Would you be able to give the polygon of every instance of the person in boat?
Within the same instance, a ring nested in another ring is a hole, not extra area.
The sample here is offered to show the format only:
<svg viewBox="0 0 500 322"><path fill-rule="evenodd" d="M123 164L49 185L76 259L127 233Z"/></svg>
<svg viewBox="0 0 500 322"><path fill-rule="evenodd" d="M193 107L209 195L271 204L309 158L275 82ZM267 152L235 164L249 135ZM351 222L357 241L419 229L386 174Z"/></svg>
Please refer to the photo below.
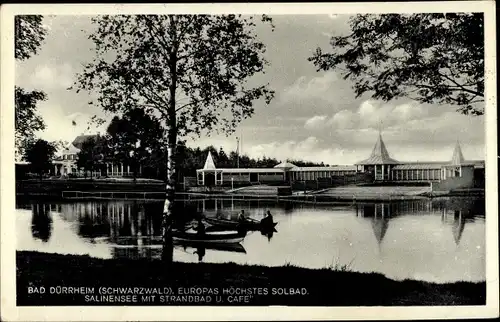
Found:
<svg viewBox="0 0 500 322"><path fill-rule="evenodd" d="M206 231L206 228L201 219L202 218L198 219L196 230L197 230L198 235L204 235Z"/></svg>
<svg viewBox="0 0 500 322"><path fill-rule="evenodd" d="M273 217L269 210L267 210L267 211L264 218L260 222L262 226L267 227L271 227L274 222L273 219Z"/></svg>
<svg viewBox="0 0 500 322"><path fill-rule="evenodd" d="M237 221L240 223L245 223L247 220L246 216L245 218L245 214L244 210L241 210L241 211L238 216Z"/></svg>
<svg viewBox="0 0 500 322"><path fill-rule="evenodd" d="M242 234L246 233L246 229L245 224L247 221L244 210L240 210L242 211L238 214L237 220L238 222L237 229L238 233Z"/></svg>

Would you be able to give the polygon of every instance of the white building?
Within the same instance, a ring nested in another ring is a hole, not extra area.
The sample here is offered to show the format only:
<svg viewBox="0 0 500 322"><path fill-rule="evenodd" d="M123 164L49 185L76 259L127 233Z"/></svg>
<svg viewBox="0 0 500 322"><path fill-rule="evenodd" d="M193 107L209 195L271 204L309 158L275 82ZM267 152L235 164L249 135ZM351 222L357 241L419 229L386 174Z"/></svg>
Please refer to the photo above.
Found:
<svg viewBox="0 0 500 322"><path fill-rule="evenodd" d="M79 169L77 165L78 155L84 143L90 140L98 140L100 136L100 133L92 135L78 135L63 151L61 157L53 162L54 166L54 174L57 176L68 176L66 175L80 176L84 175L83 169ZM106 162L102 168L94 170L92 175L95 176L120 177L131 177L134 175L129 164ZM136 176L140 176L142 169L141 165Z"/></svg>

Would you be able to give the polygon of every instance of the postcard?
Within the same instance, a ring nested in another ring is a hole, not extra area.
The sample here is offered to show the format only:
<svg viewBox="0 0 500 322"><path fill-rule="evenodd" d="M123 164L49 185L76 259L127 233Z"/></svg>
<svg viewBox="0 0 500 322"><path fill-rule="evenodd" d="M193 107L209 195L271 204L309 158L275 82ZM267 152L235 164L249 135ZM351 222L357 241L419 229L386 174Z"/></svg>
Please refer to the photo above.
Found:
<svg viewBox="0 0 500 322"><path fill-rule="evenodd" d="M40 320L258 320L482 318L499 316L498 271L498 226L495 15L493 1L466 2L235 4L6 5L1 8L2 101L1 134L1 274L2 318L9 321Z"/></svg>

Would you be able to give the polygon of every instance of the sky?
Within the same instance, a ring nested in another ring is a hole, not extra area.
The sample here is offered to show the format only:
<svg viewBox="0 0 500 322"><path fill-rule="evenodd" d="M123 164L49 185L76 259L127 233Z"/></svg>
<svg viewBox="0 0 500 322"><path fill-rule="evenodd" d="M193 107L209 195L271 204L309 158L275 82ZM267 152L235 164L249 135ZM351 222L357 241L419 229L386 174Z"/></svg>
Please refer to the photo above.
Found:
<svg viewBox="0 0 500 322"><path fill-rule="evenodd" d="M392 158L402 161L450 161L456 140L460 141L465 158L469 160L485 159L485 118L458 114L455 107L446 105L424 105L408 100L385 102L373 100L368 96L356 98L350 81L344 79L335 71L317 72L313 64L307 60L317 47L330 51L329 41L331 36L349 32L348 15L284 15L272 16L275 27L274 33L269 26L258 25L256 31L259 38L267 47L265 57L269 62L265 75L259 75L259 81L266 82L275 92L275 97L269 106L260 100L254 104L255 112L251 118L243 121L233 136L214 135L188 140L188 146L204 148L209 145L229 151L236 150L236 137L241 137L241 151L252 157L274 157L280 160L298 159L335 164L352 164L368 157L376 140L381 126L383 139ZM84 64L93 61L93 44L87 37L94 29L89 16L69 16L59 15L44 17L44 24L48 30L47 36L38 54L25 61L16 62L16 84L25 88L42 90L47 93L48 99L38 105L38 110L48 127L37 135L47 140L61 140L71 142L77 135L105 132L105 126L87 129L90 118L95 114L110 121L113 115L107 115L97 106L88 104L91 98L87 93L77 93L68 89Z"/></svg>

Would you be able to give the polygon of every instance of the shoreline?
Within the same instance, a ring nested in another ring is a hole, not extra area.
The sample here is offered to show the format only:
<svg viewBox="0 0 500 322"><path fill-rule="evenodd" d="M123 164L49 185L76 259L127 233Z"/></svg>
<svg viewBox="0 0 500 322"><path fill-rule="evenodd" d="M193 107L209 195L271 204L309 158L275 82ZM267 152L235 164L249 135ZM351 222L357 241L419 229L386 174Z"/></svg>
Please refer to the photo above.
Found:
<svg viewBox="0 0 500 322"><path fill-rule="evenodd" d="M203 301L191 302L161 303L159 297L151 303L128 303L125 305L244 305L248 306L269 305L314 306L352 306L455 305L484 305L486 300L486 282L460 282L440 284L412 280L395 281L377 273L360 273L350 271L345 267L318 269L309 269L286 265L279 267L269 267L253 265L240 265L233 263L216 264L212 263L188 263L176 262L166 271L160 260L134 259L98 259L83 255L65 255L26 251L16 251L17 289L17 305L124 305L123 303L95 302L87 302L84 295L66 294L52 294L28 293L28 287L93 287L97 290L101 287L115 287L168 288L173 290L195 288L217 290L221 296L223 289L246 294L234 298L228 297L227 292L221 303ZM266 289L268 293L250 294L256 289Z"/></svg>
<svg viewBox="0 0 500 322"><path fill-rule="evenodd" d="M319 196L312 194L289 196L242 194L233 195L228 193L224 194L218 193L203 193L179 192L175 194L180 197L175 200L191 200L214 199L241 200L269 200L285 202L296 202L320 204L327 204L339 202L350 202L354 203L361 202L392 202L416 200L429 200L441 198L455 197L472 198L485 198L484 190L480 192L468 193L450 193L429 195L405 196L385 195L373 197L374 196L361 196L351 197L330 195L328 196ZM89 196L65 197L62 193L34 192L22 192L16 191L16 198L27 198L31 197L40 198L54 198L59 200L74 201L103 200L143 200L160 201L165 200L164 194L167 193L162 191L152 192L136 192L132 191L113 193L112 195L106 191L85 191Z"/></svg>
<svg viewBox="0 0 500 322"><path fill-rule="evenodd" d="M16 181L16 195L21 198L31 196L60 198L65 200L122 199L164 200L165 193L164 184L157 182L113 182L67 180L52 180L48 181ZM195 199L218 198L240 200L264 199L297 202L327 203L336 202L384 202L440 198L441 197L477 197L484 196L485 190L476 188L442 192L428 192L420 194L401 194L384 193L374 194L367 189L367 194L359 193L355 195L347 195L343 193L318 194L319 190L311 190L304 194L281 195L266 193L260 194L258 190L248 193L232 193L221 191L207 191L199 192L178 190L177 195L185 199ZM362 190L364 186L358 186Z"/></svg>

